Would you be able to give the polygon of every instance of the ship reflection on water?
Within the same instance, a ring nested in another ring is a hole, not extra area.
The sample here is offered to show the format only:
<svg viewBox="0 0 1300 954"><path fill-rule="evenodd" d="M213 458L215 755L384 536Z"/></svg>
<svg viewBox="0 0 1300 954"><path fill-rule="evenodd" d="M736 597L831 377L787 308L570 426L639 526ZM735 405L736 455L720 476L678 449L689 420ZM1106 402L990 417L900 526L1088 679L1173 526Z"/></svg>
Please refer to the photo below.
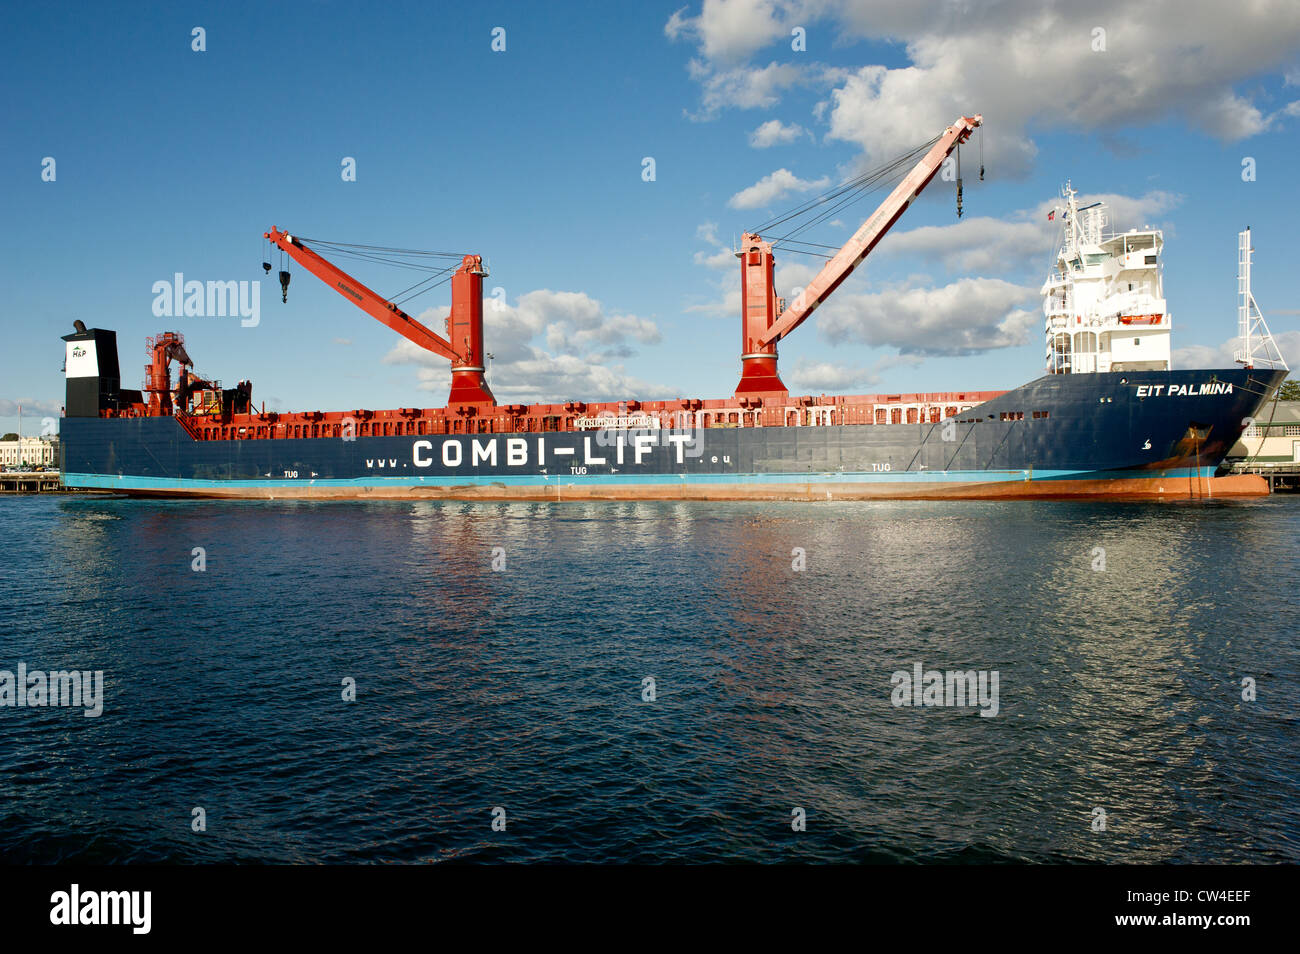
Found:
<svg viewBox="0 0 1300 954"><path fill-rule="evenodd" d="M106 670L105 715L92 721L49 709L0 722L5 857L17 860L440 860L1297 861L1295 714L1279 701L1300 670L1291 640L1300 610L1275 596L1300 567L1292 546L1300 514L1288 498L1249 503L1172 505L1061 502L760 504L754 503L178 503L96 499L31 500L0 512L0 529L22 518L28 531L11 556L1 631L7 663ZM974 706L898 707L891 698L891 674L916 667L1000 674L998 715L983 719ZM207 806L210 832L195 840L187 825L192 804ZM1242 701L1241 677L1259 679L1259 700ZM806 813L807 831L791 830L794 810Z"/></svg>

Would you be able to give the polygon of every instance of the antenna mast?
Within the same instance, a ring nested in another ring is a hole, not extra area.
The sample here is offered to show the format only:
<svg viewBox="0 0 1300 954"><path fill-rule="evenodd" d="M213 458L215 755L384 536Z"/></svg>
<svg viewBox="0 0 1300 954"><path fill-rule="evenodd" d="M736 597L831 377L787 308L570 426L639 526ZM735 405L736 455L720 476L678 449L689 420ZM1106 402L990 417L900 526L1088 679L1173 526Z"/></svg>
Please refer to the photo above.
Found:
<svg viewBox="0 0 1300 954"><path fill-rule="evenodd" d="M1258 367L1286 370L1290 370L1268 328L1262 313L1253 297L1251 289L1251 273L1253 250L1251 243L1251 231L1249 227L1239 233L1238 258L1238 317L1240 345L1234 356L1235 361L1248 369Z"/></svg>

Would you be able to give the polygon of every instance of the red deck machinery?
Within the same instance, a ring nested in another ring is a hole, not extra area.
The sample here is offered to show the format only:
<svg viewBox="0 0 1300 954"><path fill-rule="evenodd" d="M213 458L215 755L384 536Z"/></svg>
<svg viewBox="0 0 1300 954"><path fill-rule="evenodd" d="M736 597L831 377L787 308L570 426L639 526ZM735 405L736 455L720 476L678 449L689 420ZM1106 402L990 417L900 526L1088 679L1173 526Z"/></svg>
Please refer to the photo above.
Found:
<svg viewBox="0 0 1300 954"><path fill-rule="evenodd" d="M147 348L151 361L146 367L144 394L148 416L163 416L173 414L173 390L171 384L170 364L173 359L178 362L182 379L193 364L185 349L183 336L176 332L163 332L147 340Z"/></svg>

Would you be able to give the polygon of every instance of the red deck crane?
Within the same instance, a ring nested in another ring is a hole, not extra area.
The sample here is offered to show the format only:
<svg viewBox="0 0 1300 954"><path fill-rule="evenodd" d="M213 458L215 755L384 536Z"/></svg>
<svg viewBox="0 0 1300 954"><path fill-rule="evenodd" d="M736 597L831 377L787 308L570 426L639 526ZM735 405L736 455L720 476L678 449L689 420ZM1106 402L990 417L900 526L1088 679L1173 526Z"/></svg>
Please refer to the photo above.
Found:
<svg viewBox="0 0 1300 954"><path fill-rule="evenodd" d="M170 363L175 359L180 367L180 375L183 380L187 368L193 368L193 362L185 351L183 335L176 332L163 332L147 340L147 349L151 361L146 367L145 384L143 390L147 416L160 416L173 414L173 394L171 384Z"/></svg>
<svg viewBox="0 0 1300 954"><path fill-rule="evenodd" d="M788 398L788 391L778 375L776 343L805 321L868 255L940 169L947 156L982 124L982 116L963 117L947 128L930 149L867 220L817 274L789 309L782 310L784 302L775 295L773 245L754 233L744 233L738 256L742 263L742 376L734 394L743 404L769 397L781 400Z"/></svg>
<svg viewBox="0 0 1300 954"><path fill-rule="evenodd" d="M398 307L304 245L302 240L273 227L264 236L352 303L418 346L450 360L453 374L447 407L495 406L496 401L485 380L482 302L482 280L488 273L480 255L465 255L451 280L452 303L450 316L446 320L447 339L437 334ZM281 273L282 286L287 289L287 273Z"/></svg>

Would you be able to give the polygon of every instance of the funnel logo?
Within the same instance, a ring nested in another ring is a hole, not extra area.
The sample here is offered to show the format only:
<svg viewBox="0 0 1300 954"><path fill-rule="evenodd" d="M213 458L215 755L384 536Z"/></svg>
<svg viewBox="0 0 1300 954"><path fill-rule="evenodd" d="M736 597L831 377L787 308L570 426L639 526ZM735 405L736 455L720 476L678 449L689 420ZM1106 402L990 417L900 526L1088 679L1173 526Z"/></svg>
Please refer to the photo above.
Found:
<svg viewBox="0 0 1300 954"><path fill-rule="evenodd" d="M95 343L92 339L80 342L67 342L65 357L65 373L68 378L84 378L97 376L99 372Z"/></svg>

